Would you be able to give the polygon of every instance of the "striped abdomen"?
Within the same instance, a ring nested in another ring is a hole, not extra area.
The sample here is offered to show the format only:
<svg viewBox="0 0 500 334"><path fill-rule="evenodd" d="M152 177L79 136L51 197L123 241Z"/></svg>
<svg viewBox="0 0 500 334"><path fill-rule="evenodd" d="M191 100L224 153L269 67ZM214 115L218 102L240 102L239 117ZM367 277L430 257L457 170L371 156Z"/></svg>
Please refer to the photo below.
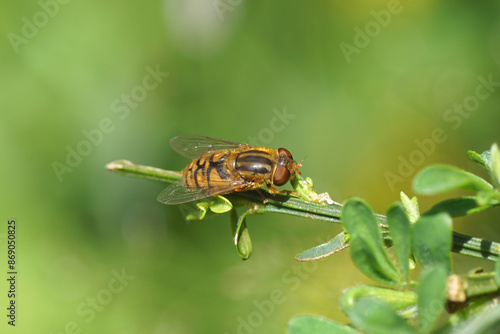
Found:
<svg viewBox="0 0 500 334"><path fill-rule="evenodd" d="M232 183L232 174L227 165L229 154L224 151L220 152L216 152L203 156L196 160L194 160L183 170L183 182L187 189L205 189L211 187L215 187L226 186Z"/></svg>

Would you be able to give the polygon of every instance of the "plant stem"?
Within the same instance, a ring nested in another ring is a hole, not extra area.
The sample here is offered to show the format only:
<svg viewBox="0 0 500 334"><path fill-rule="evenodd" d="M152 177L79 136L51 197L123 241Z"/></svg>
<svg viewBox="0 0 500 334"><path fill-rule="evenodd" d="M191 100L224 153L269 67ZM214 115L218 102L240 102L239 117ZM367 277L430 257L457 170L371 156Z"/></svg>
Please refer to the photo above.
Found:
<svg viewBox="0 0 500 334"><path fill-rule="evenodd" d="M264 191L260 191L267 200L267 204L262 202L262 197L257 191L249 191L247 192L235 192L224 196L231 198L238 198L254 203L255 207L254 213L259 214L271 212L336 223L341 223L341 219L342 205L338 204L323 205L304 200L299 198L281 195L273 195ZM171 183L179 181L182 176L181 172L170 171L148 166L136 165L129 161L125 160L120 160L109 163L106 167L111 172L126 176L135 177ZM461 254L477 257L494 261L498 260L500 253L500 243L494 242L453 232L453 246L452 251ZM380 223L382 233L386 238L390 238L385 216L378 214L376 216Z"/></svg>
<svg viewBox="0 0 500 334"><path fill-rule="evenodd" d="M180 172L170 171L148 166L136 165L130 161L126 160L118 160L110 163L105 166L111 172L125 176L148 179L157 181L168 182L173 183L181 179L182 173Z"/></svg>

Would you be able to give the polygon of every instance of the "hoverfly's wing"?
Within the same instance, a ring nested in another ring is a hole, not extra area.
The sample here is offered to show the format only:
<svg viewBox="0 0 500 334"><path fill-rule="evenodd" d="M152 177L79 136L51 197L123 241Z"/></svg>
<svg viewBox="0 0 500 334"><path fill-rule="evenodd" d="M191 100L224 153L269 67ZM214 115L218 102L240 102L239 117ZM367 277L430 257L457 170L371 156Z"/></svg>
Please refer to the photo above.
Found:
<svg viewBox="0 0 500 334"><path fill-rule="evenodd" d="M173 205L180 204L192 201L206 197L205 195L206 189L193 190L189 190L181 183L177 183L167 187L158 195L157 200L161 203L169 205Z"/></svg>
<svg viewBox="0 0 500 334"><path fill-rule="evenodd" d="M208 188L191 190L186 188L183 183L180 182L169 186L161 192L158 196L157 200L161 203L169 205L175 205L189 202L194 201L213 196L225 194L232 192L244 185L244 181L235 181L229 184L221 186Z"/></svg>
<svg viewBox="0 0 500 334"><path fill-rule="evenodd" d="M248 145L235 142L223 139L211 137L195 135L181 135L176 137L175 137L170 140L170 146L178 153L185 157L193 159L197 158L204 153L224 149L242 147L248 146Z"/></svg>

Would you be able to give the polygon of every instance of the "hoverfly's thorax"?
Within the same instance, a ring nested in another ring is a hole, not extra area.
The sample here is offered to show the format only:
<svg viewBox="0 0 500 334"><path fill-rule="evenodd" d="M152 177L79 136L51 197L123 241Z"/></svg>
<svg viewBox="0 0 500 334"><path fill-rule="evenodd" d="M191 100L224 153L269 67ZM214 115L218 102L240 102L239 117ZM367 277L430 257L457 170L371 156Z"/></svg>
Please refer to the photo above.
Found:
<svg viewBox="0 0 500 334"><path fill-rule="evenodd" d="M272 172L273 167L273 163L272 158L270 154L264 151L254 149L243 152L238 155L235 162L235 170L245 177L249 177L250 178L255 176L264 177L269 177Z"/></svg>

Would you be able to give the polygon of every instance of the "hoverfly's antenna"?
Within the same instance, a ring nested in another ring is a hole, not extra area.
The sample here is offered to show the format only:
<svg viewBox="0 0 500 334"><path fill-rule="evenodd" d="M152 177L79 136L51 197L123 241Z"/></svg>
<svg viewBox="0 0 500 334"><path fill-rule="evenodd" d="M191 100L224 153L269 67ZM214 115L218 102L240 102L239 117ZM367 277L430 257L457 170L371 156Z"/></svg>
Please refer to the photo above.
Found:
<svg viewBox="0 0 500 334"><path fill-rule="evenodd" d="M298 163L297 162L297 167L302 167L302 162L303 162L305 158L303 159ZM300 175L302 175L300 170L298 168L297 171Z"/></svg>
<svg viewBox="0 0 500 334"><path fill-rule="evenodd" d="M302 167L302 163L307 157L307 156L303 158L297 165L298 167Z"/></svg>

